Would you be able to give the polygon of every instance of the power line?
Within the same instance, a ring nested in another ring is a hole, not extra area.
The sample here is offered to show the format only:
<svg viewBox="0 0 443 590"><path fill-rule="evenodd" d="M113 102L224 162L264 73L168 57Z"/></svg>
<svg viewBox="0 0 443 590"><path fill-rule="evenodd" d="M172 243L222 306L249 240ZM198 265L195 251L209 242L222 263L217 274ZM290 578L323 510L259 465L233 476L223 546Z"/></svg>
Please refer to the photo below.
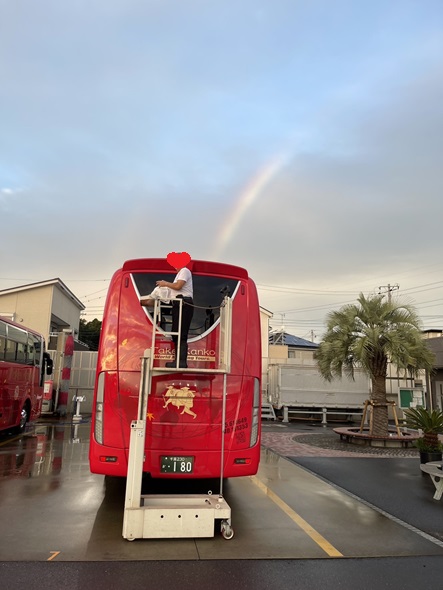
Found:
<svg viewBox="0 0 443 590"><path fill-rule="evenodd" d="M104 288L99 290L85 295L80 298L82 299L86 297L90 297L92 295L103 292L108 290L108 287L106 287Z"/></svg>
<svg viewBox="0 0 443 590"><path fill-rule="evenodd" d="M379 286L379 294L383 294L386 293L388 294L388 301L391 302L392 298L391 293L392 295L392 291L397 290L400 288L398 284L392 286L389 284L385 286Z"/></svg>
<svg viewBox="0 0 443 590"><path fill-rule="evenodd" d="M263 290L280 292L285 293L294 293L312 295L312 294L329 296L330 295L352 295L358 292L356 291L330 291L326 290L306 289L302 289L290 287L274 285L268 285L256 284L258 290L262 289Z"/></svg>

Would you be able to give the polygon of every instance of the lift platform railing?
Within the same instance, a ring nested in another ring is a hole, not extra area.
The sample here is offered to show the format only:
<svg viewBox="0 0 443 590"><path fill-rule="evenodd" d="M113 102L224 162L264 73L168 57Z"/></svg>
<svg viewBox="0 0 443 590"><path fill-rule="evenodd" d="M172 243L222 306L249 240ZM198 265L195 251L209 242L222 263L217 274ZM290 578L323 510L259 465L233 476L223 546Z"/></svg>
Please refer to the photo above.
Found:
<svg viewBox="0 0 443 590"><path fill-rule="evenodd" d="M157 337L166 335L177 338L177 350L175 356L175 369L181 372L206 373L229 373L231 369L231 354L232 350L231 346L232 318L232 298L225 296L220 306L218 353L215 368L203 368L191 367L185 368L179 367L179 358L178 349L181 338L182 327L183 305L191 305L179 298L173 300L179 303L179 318L177 331L166 331L161 327L162 321L162 310L172 309L172 303L166 303L158 299L155 299L153 313L153 325L150 360L150 369L160 372L171 372L171 367L157 366L155 356L155 350Z"/></svg>

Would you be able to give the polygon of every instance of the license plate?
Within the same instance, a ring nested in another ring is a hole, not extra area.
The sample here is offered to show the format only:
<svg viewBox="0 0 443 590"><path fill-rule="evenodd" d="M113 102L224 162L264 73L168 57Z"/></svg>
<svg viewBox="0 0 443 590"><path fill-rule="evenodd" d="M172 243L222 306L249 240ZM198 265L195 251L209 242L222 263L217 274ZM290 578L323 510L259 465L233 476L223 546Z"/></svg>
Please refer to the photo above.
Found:
<svg viewBox="0 0 443 590"><path fill-rule="evenodd" d="M185 474L189 474L193 472L194 460L194 456L161 456L161 473L170 473Z"/></svg>

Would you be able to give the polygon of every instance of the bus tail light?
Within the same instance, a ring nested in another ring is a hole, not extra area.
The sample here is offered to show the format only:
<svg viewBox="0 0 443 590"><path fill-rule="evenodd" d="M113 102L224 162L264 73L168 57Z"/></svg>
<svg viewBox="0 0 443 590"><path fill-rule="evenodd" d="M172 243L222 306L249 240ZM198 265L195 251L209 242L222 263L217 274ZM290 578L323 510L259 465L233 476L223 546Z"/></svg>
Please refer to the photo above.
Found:
<svg viewBox="0 0 443 590"><path fill-rule="evenodd" d="M250 440L250 447L254 446L257 443L259 431L259 421L260 399L260 382L258 378L255 378L254 381L253 405L252 412L251 431Z"/></svg>
<svg viewBox="0 0 443 590"><path fill-rule="evenodd" d="M104 427L103 423L104 415L103 409L104 391L104 385L105 373L103 372L99 374L97 382L96 410L95 415L95 426L94 433L97 443L103 444L103 437Z"/></svg>

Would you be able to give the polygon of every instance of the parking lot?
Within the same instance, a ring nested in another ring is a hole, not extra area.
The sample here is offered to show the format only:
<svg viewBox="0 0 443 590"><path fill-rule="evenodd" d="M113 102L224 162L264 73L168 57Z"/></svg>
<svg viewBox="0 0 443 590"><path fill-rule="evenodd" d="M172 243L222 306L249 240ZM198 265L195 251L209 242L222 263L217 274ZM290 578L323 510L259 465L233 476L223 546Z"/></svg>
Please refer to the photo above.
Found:
<svg viewBox="0 0 443 590"><path fill-rule="evenodd" d="M205 539L139 540L128 542L122 538L125 480L90 474L88 460L89 422L74 425L68 421L41 420L20 437L3 436L0 442L0 518L3 530L0 540L0 553L3 571L9 571L18 562L33 564L40 562L57 563L94 563L157 562L210 562L214 565L226 561L236 570L245 561L269 561L277 573L284 560L289 564L317 562L318 569L322 563L345 558L355 560L380 560L405 559L412 565L414 560L429 560L428 573L435 567L443 569L443 532L440 503L432 499L433 483L420 473L417 457L380 455L331 448L331 431L314 425L290 425L263 423L263 444L261 465L257 476L225 481L224 494L232 510L233 539L225 541L216 529L213 537ZM220 481L188 482L177 489L177 482L155 482L146 478L143 484L143 493L206 493L210 487L216 494ZM404 565L398 575L403 575L408 566Z"/></svg>

